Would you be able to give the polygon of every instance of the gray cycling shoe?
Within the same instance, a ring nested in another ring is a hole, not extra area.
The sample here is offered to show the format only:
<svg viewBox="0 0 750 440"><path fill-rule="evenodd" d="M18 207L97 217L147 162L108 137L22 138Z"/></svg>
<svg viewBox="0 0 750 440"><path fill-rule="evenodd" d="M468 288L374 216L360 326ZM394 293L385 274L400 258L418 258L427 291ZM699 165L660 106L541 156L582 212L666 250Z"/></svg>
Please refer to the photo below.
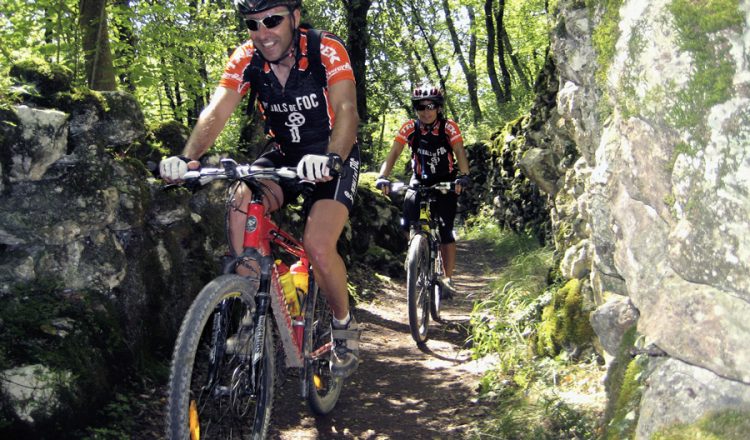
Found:
<svg viewBox="0 0 750 440"><path fill-rule="evenodd" d="M361 334L358 324L352 315L346 328L340 329L332 326L333 350L332 348L330 366L332 376L345 378L351 375L357 369L359 362L359 341Z"/></svg>
<svg viewBox="0 0 750 440"><path fill-rule="evenodd" d="M450 300L454 298L454 296L457 292L455 285L450 277L442 277L438 282L440 283L442 288L441 293L441 300Z"/></svg>

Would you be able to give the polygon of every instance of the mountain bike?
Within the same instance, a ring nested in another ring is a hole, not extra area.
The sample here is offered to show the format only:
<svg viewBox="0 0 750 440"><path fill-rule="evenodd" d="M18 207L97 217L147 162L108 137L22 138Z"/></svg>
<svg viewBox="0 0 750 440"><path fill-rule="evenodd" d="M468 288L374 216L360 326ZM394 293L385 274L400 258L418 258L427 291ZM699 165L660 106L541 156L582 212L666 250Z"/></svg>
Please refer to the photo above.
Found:
<svg viewBox="0 0 750 440"><path fill-rule="evenodd" d="M410 238L405 265L407 274L407 297L409 324L412 337L418 345L423 345L428 340L428 329L430 315L436 323L441 321L440 313L441 299L443 288L441 281L443 274L443 260L440 248L440 239L438 229L438 219L433 218L430 207L435 201L435 196L438 192L444 194L450 191L455 191L455 184L451 182L443 182L427 186L417 184L408 186L401 183L393 183L392 191L404 192L409 189L419 193L419 219L410 225Z"/></svg>
<svg viewBox="0 0 750 440"><path fill-rule="evenodd" d="M337 403L344 379L331 376L329 363L332 346L329 308L315 281L314 268L306 264L309 273L306 292L297 291L300 314L293 317L285 303L285 294L275 258L291 257L308 262L302 243L273 222L262 202L266 181L303 185L292 169L251 169L249 165L239 165L232 159L223 159L221 168L204 168L199 171L190 171L185 177L185 183L197 187L219 179L247 185L253 194L248 206L243 251L225 262L223 274L208 283L194 300L182 322L172 356L166 419L168 439L263 439L268 433L273 405L276 376L276 335L281 342L287 367L299 370L301 396L316 414L328 414ZM251 270L251 276L241 276L235 273L240 264Z"/></svg>

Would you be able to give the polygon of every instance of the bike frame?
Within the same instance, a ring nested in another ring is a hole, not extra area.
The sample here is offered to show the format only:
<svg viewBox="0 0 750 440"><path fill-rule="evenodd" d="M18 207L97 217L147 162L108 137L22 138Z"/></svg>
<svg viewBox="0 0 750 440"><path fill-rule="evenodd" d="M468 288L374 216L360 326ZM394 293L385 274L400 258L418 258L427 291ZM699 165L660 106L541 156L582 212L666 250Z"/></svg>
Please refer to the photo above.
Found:
<svg viewBox="0 0 750 440"><path fill-rule="evenodd" d="M243 253L237 257L238 262L248 259L258 261L260 272L260 284L256 295L257 305L255 322L257 323L253 346L253 364L255 365L262 354L262 343L265 337L266 326L265 322L268 318L269 301L277 325L286 357L286 367L300 368L304 367L304 320L294 320L286 308L283 291L271 252L274 245L279 247L296 258L307 259L303 244L276 224L270 218L264 205L262 192L255 188L250 202L248 203L243 242Z"/></svg>
<svg viewBox="0 0 750 440"><path fill-rule="evenodd" d="M430 258L432 262L430 275L432 284L437 282L437 277L443 272L442 261L442 254L440 248L440 240L437 225L437 220L433 219L430 204L435 201L434 195L434 191L440 191L442 187L438 184L429 187L419 186L410 186L410 189L420 192L419 213L419 219L410 225L410 230L417 234L421 234L428 238L428 242L430 245ZM409 244L413 240L413 236L410 236Z"/></svg>
<svg viewBox="0 0 750 440"><path fill-rule="evenodd" d="M182 323L173 354L168 402L167 436L198 438L202 425L233 438L236 426L243 426L238 432L244 436L244 424L240 420L248 416L248 410L255 406L252 425L247 428L256 436L266 434L269 426L277 371L274 367L277 353L274 343L277 333L285 354L287 367L300 369L301 395L317 414L328 414L335 406L341 392L342 380L328 376L327 356L332 350L324 299L319 290L302 242L281 228L272 220L263 202L269 181L305 186L292 169L252 169L250 165L239 165L231 159L222 159L223 168L205 168L185 174L186 185L196 188L217 180L229 180L239 185L245 184L251 192L243 214L242 250L225 261L222 275L207 284L192 303ZM288 309L274 256L283 252L306 262L309 276L306 295L300 297L302 316L293 316ZM241 267L249 269L250 273L241 275L236 270ZM230 201L235 200L230 190Z"/></svg>

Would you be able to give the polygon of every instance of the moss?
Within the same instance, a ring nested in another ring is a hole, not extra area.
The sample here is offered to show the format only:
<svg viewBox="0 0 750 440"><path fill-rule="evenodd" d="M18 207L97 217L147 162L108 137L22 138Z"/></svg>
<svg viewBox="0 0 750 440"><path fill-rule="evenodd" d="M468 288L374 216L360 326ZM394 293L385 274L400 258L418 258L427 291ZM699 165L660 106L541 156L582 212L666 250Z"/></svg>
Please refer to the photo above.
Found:
<svg viewBox="0 0 750 440"><path fill-rule="evenodd" d="M620 105L622 112L622 117L627 118L643 112L644 108L643 104L637 92L639 85L644 79L640 76L643 70L636 66L626 65L625 73L620 78L619 89L617 99ZM646 21L642 19L632 27L629 41L628 42L628 54L626 63L631 64L638 59L646 44L646 39L642 30L647 26Z"/></svg>
<svg viewBox="0 0 750 440"><path fill-rule="evenodd" d="M735 410L726 410L707 414L694 423L690 424L679 424L659 431L652 436L652 440L742 440L746 439L750 430L750 412Z"/></svg>
<svg viewBox="0 0 750 440"><path fill-rule="evenodd" d="M72 90L73 74L71 70L63 66L49 63L40 58L29 57L14 64L11 68L9 73L10 77L22 84L32 84L37 87L37 91L40 95L45 96Z"/></svg>
<svg viewBox="0 0 750 440"><path fill-rule="evenodd" d="M592 18L601 9L600 16L601 20L594 30L592 38L597 55L597 60L599 67L596 74L596 79L600 86L604 89L609 68L614 58L616 43L619 37L619 10L624 0L587 0L586 4Z"/></svg>
<svg viewBox="0 0 750 440"><path fill-rule="evenodd" d="M608 401L604 416L604 430L602 438L606 440L616 440L633 438L638 418L638 414L644 379L643 373L646 369L648 361L646 356L631 357L630 352L639 336L635 325L626 331L621 342L616 356L610 365L605 382L607 393Z"/></svg>
<svg viewBox="0 0 750 440"><path fill-rule="evenodd" d="M572 279L554 293L551 303L544 307L541 320L537 328L536 347L536 354L554 356L560 353L561 349L573 347L577 349L591 343L594 333L587 316L583 311L583 297L581 291L581 282L577 279Z"/></svg>
<svg viewBox="0 0 750 440"><path fill-rule="evenodd" d="M60 93L56 97L56 107L65 112L72 113L77 109L84 108L95 108L101 117L109 111L108 101L103 94L99 92L87 89L77 89L73 91Z"/></svg>
<svg viewBox="0 0 750 440"><path fill-rule="evenodd" d="M170 155L181 154L185 146L189 134L187 128L178 121L162 121L149 128L154 138L155 148L159 149L164 155Z"/></svg>
<svg viewBox="0 0 750 440"><path fill-rule="evenodd" d="M693 60L693 74L685 88L677 93L678 102L669 112L670 122L678 128L687 129L702 146L708 141L708 130L706 124L706 117L710 108L729 99L732 92L732 81L735 69L730 52L730 44L727 38L717 34L722 30L742 27L744 14L741 13L738 0L674 0L669 7L677 29L680 48L691 53Z"/></svg>

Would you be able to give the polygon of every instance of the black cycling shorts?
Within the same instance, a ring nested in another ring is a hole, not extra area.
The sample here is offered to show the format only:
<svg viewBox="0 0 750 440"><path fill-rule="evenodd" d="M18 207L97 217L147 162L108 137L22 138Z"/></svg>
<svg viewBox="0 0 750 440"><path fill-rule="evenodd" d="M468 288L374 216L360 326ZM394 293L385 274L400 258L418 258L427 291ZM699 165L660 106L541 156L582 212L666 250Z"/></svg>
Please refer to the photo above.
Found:
<svg viewBox="0 0 750 440"><path fill-rule="evenodd" d="M338 177L327 182L317 183L308 201L310 203L320 200L329 199L336 200L345 205L350 213L353 205L358 183L360 163L360 153L358 144L354 144L349 156L344 160L344 167ZM252 165L262 167L296 167L302 156L283 152L277 148L261 155ZM300 193L298 189L282 186L285 204L295 201Z"/></svg>

